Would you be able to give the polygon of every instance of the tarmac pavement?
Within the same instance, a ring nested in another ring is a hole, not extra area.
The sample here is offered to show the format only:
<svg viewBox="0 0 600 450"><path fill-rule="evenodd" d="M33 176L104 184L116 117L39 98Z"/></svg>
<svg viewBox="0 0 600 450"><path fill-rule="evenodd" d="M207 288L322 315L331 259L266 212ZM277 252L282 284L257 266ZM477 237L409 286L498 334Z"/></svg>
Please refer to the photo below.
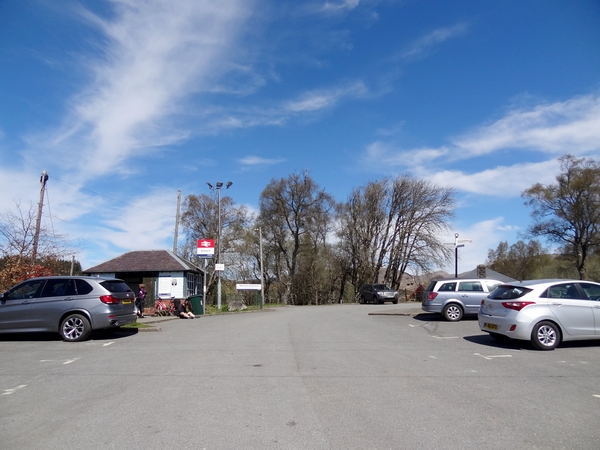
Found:
<svg viewBox="0 0 600 450"><path fill-rule="evenodd" d="M159 324L163 322L174 320L193 320L218 316L224 314L238 314L262 312L272 311L277 308L265 308L261 310L248 310L206 315L196 315L194 319L181 319L176 316L158 316L146 315L142 318L138 318L136 321L150 326L154 328L140 328L139 331L157 331L156 328L160 329ZM395 304L387 303L388 309L367 313L370 315L386 315L407 316L411 317L425 312L421 308L421 304L417 302L406 302ZM361 305L356 303L357 308L358 307L368 308L369 305Z"/></svg>

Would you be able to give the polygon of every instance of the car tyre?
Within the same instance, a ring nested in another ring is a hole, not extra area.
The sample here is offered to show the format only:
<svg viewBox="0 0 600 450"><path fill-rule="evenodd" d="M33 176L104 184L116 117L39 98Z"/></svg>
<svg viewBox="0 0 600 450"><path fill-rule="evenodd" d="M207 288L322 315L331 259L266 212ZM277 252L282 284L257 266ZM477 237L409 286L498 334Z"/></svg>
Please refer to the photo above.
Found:
<svg viewBox="0 0 600 450"><path fill-rule="evenodd" d="M360 304L365 304L366 302L366 301L365 297L361 295L360 298Z"/></svg>
<svg viewBox="0 0 600 450"><path fill-rule="evenodd" d="M75 342L86 340L90 337L92 330L89 320L84 316L80 314L73 314L66 317L62 322L60 328L60 333L64 341Z"/></svg>
<svg viewBox="0 0 600 450"><path fill-rule="evenodd" d="M398 300L395 300L391 303L395 304L398 304Z"/></svg>
<svg viewBox="0 0 600 450"><path fill-rule="evenodd" d="M452 322L456 322L461 320L463 316L463 311L459 304L452 303L445 306L443 310L443 315L446 320Z"/></svg>
<svg viewBox="0 0 600 450"><path fill-rule="evenodd" d="M561 338L560 328L554 323L547 321L542 321L535 325L532 331L531 338L531 342L534 347L539 350L552 350L556 348L560 342Z"/></svg>

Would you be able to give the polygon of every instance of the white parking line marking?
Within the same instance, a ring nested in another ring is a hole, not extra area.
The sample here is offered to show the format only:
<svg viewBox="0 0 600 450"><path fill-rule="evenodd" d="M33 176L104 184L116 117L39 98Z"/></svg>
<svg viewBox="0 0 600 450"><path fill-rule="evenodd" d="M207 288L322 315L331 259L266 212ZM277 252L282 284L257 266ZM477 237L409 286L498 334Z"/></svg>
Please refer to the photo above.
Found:
<svg viewBox="0 0 600 450"><path fill-rule="evenodd" d="M514 356L512 355L495 355L485 356L478 353L474 353L475 356L479 356L487 360L490 360L494 358L508 358Z"/></svg>
<svg viewBox="0 0 600 450"><path fill-rule="evenodd" d="M114 342L110 342L108 343L102 345L104 346L108 346L114 344Z"/></svg>
<svg viewBox="0 0 600 450"><path fill-rule="evenodd" d="M28 385L21 385L17 387L12 389L7 389L1 394L0 395L10 395L17 391L18 390L23 388L27 386Z"/></svg>
<svg viewBox="0 0 600 450"><path fill-rule="evenodd" d="M597 398L600 398L600 395L596 394L592 395Z"/></svg>
<svg viewBox="0 0 600 450"><path fill-rule="evenodd" d="M439 336L431 336L437 339L457 339L460 337L456 336L451 336L447 337Z"/></svg>
<svg viewBox="0 0 600 450"><path fill-rule="evenodd" d="M75 359L67 360L40 360L41 363L46 362L62 362L63 365L69 364L76 361L81 358L73 358Z"/></svg>

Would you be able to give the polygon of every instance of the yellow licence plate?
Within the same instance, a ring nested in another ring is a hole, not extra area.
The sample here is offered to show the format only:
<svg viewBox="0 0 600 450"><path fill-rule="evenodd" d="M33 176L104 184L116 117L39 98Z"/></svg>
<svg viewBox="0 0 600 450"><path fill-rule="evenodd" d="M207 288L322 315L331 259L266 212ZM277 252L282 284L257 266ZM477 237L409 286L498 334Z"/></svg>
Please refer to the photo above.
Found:
<svg viewBox="0 0 600 450"><path fill-rule="evenodd" d="M130 304L132 303L131 300L122 300L122 304Z"/></svg>
<svg viewBox="0 0 600 450"><path fill-rule="evenodd" d="M497 324L485 323L484 326L484 328L495 330L499 329Z"/></svg>

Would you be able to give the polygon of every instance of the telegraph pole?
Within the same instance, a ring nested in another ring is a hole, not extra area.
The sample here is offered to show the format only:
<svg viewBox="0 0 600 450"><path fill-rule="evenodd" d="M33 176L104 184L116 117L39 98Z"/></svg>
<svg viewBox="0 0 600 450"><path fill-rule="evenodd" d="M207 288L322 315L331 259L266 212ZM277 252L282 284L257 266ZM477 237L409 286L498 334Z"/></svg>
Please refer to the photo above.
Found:
<svg viewBox="0 0 600 450"><path fill-rule="evenodd" d="M33 244L32 257L32 262L35 262L37 255L39 239L41 225L41 221L43 208L43 202L45 190L46 183L48 179L48 175L45 169L42 173L40 180L41 185L39 202L38 205L38 212L37 216L35 232Z"/></svg>

